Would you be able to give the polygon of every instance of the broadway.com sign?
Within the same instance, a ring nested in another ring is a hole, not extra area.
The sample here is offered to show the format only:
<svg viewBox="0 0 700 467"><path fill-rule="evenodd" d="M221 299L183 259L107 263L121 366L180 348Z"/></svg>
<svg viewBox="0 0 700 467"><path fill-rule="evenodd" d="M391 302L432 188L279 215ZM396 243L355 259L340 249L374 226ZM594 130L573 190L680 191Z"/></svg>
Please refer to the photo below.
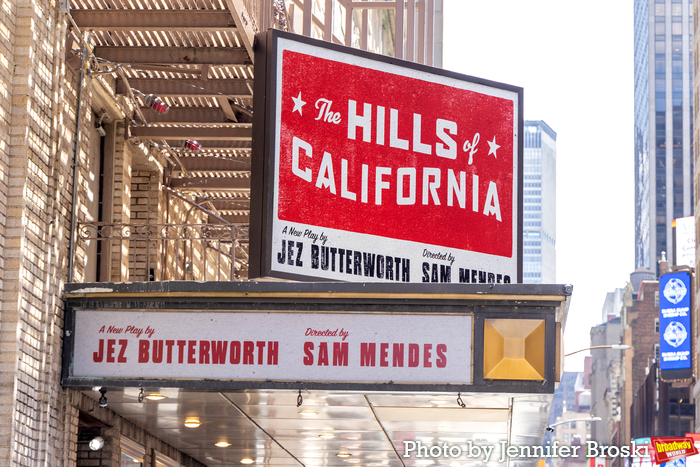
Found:
<svg viewBox="0 0 700 467"><path fill-rule="evenodd" d="M252 266L253 276L308 277L350 281L422 282L517 282L519 272L518 243L521 220L518 214L520 178L521 89L480 80L273 31L266 38L272 66L266 74L273 92L267 96L266 177L261 191L267 196L263 218L263 262ZM255 151L263 147L256 139Z"/></svg>
<svg viewBox="0 0 700 467"><path fill-rule="evenodd" d="M472 315L325 313L250 312L229 313L155 312L114 311L102 312L77 310L75 317L75 330L71 376L77 378L128 378L207 379L257 381L377 382L444 384L449 383L471 384L472 380Z"/></svg>

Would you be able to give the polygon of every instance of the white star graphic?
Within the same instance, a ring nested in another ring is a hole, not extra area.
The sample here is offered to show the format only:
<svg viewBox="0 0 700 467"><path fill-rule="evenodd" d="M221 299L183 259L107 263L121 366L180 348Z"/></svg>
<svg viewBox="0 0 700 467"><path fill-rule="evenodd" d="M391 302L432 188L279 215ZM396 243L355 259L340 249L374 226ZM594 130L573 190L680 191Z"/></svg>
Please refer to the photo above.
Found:
<svg viewBox="0 0 700 467"><path fill-rule="evenodd" d="M298 96L299 97L292 97L292 98L294 102L294 107L292 112L298 111L300 115L304 115L302 113L302 107L307 103L302 100L301 95L301 91Z"/></svg>
<svg viewBox="0 0 700 467"><path fill-rule="evenodd" d="M488 155L489 155L493 154L496 159L497 157L496 151L501 147L495 143L495 137L494 135L493 142L489 141L487 141L490 147Z"/></svg>

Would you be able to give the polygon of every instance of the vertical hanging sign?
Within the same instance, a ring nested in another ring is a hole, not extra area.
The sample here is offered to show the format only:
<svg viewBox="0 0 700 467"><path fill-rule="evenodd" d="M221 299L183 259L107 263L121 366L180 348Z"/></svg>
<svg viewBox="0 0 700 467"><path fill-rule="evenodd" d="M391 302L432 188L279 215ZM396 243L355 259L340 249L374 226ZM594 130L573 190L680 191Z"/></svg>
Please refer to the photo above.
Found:
<svg viewBox="0 0 700 467"><path fill-rule="evenodd" d="M695 267L695 220L694 216L674 219L672 224L674 235L674 257L676 266L686 266Z"/></svg>
<svg viewBox="0 0 700 467"><path fill-rule="evenodd" d="M668 380L686 379L692 377L692 338L691 315L692 306L691 302L692 290L690 272L678 272L662 275L659 281L659 309L660 359L659 366L662 378Z"/></svg>
<svg viewBox="0 0 700 467"><path fill-rule="evenodd" d="M272 30L258 36L252 180L250 277L353 281L500 283L518 282L521 276L522 208L522 89Z"/></svg>

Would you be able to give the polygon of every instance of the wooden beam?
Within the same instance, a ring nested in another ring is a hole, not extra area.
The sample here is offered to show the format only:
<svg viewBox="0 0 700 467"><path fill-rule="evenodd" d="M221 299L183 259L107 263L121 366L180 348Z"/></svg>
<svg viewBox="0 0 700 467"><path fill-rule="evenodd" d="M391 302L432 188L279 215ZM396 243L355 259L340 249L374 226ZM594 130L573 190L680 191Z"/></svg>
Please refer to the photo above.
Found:
<svg viewBox="0 0 700 467"><path fill-rule="evenodd" d="M131 136L146 139L163 139L170 140L174 139L178 140L185 139L208 140L215 141L252 141L252 128L205 128L171 127L148 127L135 127L131 128Z"/></svg>
<svg viewBox="0 0 700 467"><path fill-rule="evenodd" d="M250 179L246 178L222 178L200 177L192 177L190 178L179 178L171 179L171 188L179 190L202 190L225 191L245 191L250 190Z"/></svg>
<svg viewBox="0 0 700 467"><path fill-rule="evenodd" d="M198 197L195 201L200 204L206 201L211 202L216 209L222 211L250 211L250 199L232 200L210 200L203 198Z"/></svg>
<svg viewBox="0 0 700 467"><path fill-rule="evenodd" d="M107 10L95 10L71 9L70 14L81 29L101 30L146 31L159 31L176 29L181 30L207 30L236 29L233 19L226 11L218 10L132 10L128 9L120 10L111 9Z"/></svg>
<svg viewBox="0 0 700 467"><path fill-rule="evenodd" d="M177 73L184 74L201 75L201 70L198 68L191 68L193 67L186 68L179 66L166 66L160 65L142 64L138 64L138 66L133 67L130 69L142 70L159 71Z"/></svg>
<svg viewBox="0 0 700 467"><path fill-rule="evenodd" d="M154 64L165 64L232 65L251 64L250 59L245 49L240 47L167 47L145 46L99 46L94 49L95 56L113 62L125 64L139 64L143 63Z"/></svg>
<svg viewBox="0 0 700 467"><path fill-rule="evenodd" d="M188 171L197 172L202 172L209 171L214 172L222 170L233 171L251 171L251 164L250 159L244 159L242 158L238 160L207 157L181 157L182 164L184 164Z"/></svg>
<svg viewBox="0 0 700 467"><path fill-rule="evenodd" d="M239 215L235 216L229 215L222 215L221 217L230 223L234 224L243 223L249 223L250 221L250 216L248 215Z"/></svg>
<svg viewBox="0 0 700 467"><path fill-rule="evenodd" d="M197 141L201 144L203 150L250 150L252 146L252 140L212 140L198 139ZM169 138L167 142L175 149L179 146L181 139L177 139ZM183 157L187 156L187 153L182 153Z"/></svg>
<svg viewBox="0 0 700 467"><path fill-rule="evenodd" d="M155 112L148 107L141 107L142 112L147 116L149 123L156 124L215 124L232 123L227 117L221 108L211 107L170 107L170 109L166 114L162 114Z"/></svg>
<svg viewBox="0 0 700 467"><path fill-rule="evenodd" d="M216 96L217 100L221 108L225 115L229 120L237 122L238 120L235 114L228 98L224 96Z"/></svg>
<svg viewBox="0 0 700 467"><path fill-rule="evenodd" d="M205 81L196 78L184 79L142 78L129 78L129 82L132 88L140 91L146 94L154 94L160 97L224 97L229 96L241 98L251 98L245 79L212 79ZM126 94L126 88L123 80L119 78L116 84L116 94Z"/></svg>

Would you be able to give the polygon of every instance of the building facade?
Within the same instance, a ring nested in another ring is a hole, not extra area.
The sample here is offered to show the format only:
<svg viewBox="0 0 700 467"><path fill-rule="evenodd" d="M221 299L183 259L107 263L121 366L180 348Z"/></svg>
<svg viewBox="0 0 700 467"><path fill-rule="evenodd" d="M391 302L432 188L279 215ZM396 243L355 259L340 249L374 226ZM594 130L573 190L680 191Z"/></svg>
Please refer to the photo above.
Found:
<svg viewBox="0 0 700 467"><path fill-rule="evenodd" d="M612 445L618 431L620 420L620 392L621 352L610 349L602 349L591 352L592 362L590 380L591 393L590 410L591 416L600 417L603 421L592 424L591 433L591 439L603 445ZM591 338L591 346L620 344L622 327L619 316L592 328L590 332Z"/></svg>
<svg viewBox="0 0 700 467"><path fill-rule="evenodd" d="M608 292L602 309L602 323L605 323L610 320L615 318L619 318L623 304L625 289L621 288L617 288L612 292Z"/></svg>
<svg viewBox="0 0 700 467"><path fill-rule="evenodd" d="M658 264L664 251L673 252L672 219L693 215L693 102L693 4L688 0L635 0L634 48L635 136L635 268L643 267L658 272Z"/></svg>
<svg viewBox="0 0 700 467"><path fill-rule="evenodd" d="M524 128L523 213L523 284L556 283L556 137L556 133L543 121L525 121Z"/></svg>
<svg viewBox="0 0 700 467"><path fill-rule="evenodd" d="M366 396L273 388L253 395L249 389L197 391L187 387L64 386L64 339L71 337L72 311L66 303L66 283L76 298L86 293L109 293L117 285L135 288L133 294L169 307L182 296L168 289L173 282L194 288L184 293L201 298L201 311L235 301L230 295L211 298L219 281L233 288L247 280L254 62L254 37L271 27L430 65L440 64L440 0L383 2L391 8L371 8L376 2L252 0L130 3L34 0L8 0L0 11L0 214L0 413L0 466L117 466L126 462L154 467L257 464L262 465L342 465L349 456L362 465L398 463L383 427L400 433L408 426L419 440L438 430L465 440L468 429L492 433L497 422L501 438L530 436L535 419L541 434L549 401L487 395L445 393L416 405L411 397L373 401ZM113 354L115 335L106 339L106 363L124 358ZM554 392L554 363L547 366L547 391ZM564 323L568 301L562 296L557 321ZM142 284L160 289L159 298L136 289ZM247 341L245 363L253 366L252 341ZM282 448L294 437L312 446ZM444 426L443 413L449 413L455 429ZM553 310L542 322L554 330ZM121 328L109 325L106 334L122 334ZM480 408L495 411L487 422ZM214 364L213 350L201 364ZM407 410L398 417L396 407L403 404ZM530 385L543 392L543 381ZM424 428L416 429L416 420L423 419ZM279 296L269 300L287 306ZM384 416L394 427L379 423ZM541 314L542 301L532 307ZM113 285L90 288L97 282Z"/></svg>

